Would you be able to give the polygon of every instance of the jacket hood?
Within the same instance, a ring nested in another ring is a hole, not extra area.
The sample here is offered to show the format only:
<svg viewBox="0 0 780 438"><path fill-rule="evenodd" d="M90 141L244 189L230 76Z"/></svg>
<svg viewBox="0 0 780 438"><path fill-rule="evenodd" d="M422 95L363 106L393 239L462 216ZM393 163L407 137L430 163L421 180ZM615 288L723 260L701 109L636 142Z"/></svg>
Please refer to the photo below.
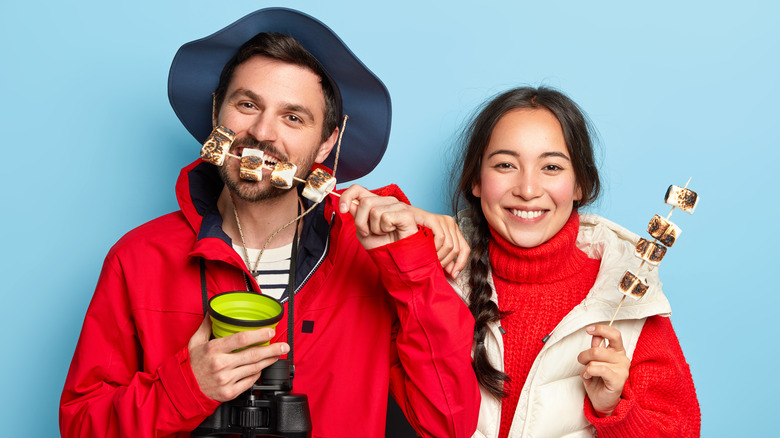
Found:
<svg viewBox="0 0 780 438"><path fill-rule="evenodd" d="M194 232L199 233L204 218L210 211L215 209L217 201L224 185L215 166L204 162L200 158L196 160L181 170L176 185L176 197L180 208Z"/></svg>

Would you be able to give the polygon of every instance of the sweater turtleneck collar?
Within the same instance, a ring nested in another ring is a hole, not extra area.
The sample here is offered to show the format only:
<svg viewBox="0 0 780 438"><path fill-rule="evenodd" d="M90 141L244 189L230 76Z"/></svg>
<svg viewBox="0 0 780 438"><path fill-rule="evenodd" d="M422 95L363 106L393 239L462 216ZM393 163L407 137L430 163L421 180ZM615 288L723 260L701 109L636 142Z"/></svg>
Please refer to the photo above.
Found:
<svg viewBox="0 0 780 438"><path fill-rule="evenodd" d="M551 283L574 275L581 271L587 260L587 255L576 247L576 241L579 229L579 214L574 210L562 229L548 241L534 248L524 248L518 247L508 242L496 231L490 228L491 237L489 245L489 256L494 275L511 282L534 283Z"/></svg>

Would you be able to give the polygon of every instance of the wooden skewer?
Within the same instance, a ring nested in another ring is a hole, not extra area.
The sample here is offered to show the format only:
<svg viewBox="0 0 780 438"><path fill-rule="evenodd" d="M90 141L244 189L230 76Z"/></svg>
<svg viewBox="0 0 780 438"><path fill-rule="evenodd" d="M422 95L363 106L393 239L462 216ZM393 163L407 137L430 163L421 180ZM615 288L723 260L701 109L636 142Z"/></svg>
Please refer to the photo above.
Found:
<svg viewBox="0 0 780 438"><path fill-rule="evenodd" d="M611 327L615 319L618 312L626 298L626 294L625 296L624 294L616 309L608 325L610 327Z"/></svg>
<svg viewBox="0 0 780 438"><path fill-rule="evenodd" d="M615 319L618 312L626 298L626 295L624 295L618 305L608 325L610 327L611 327ZM641 275L641 269L645 263L643 259L638 269L637 276ZM666 218L668 221L676 207L673 206ZM691 176L683 188L687 188L693 178ZM603 338L599 346L603 346L605 340ZM653 242L654 243L658 241L657 237Z"/></svg>
<svg viewBox="0 0 780 438"><path fill-rule="evenodd" d="M264 163L259 167L269 170L274 170L274 167L269 166ZM242 158L234 154L228 153L226 153L226 155L240 160ZM306 180L293 176L294 180L302 183L306 183ZM340 198L341 194L337 193L334 191L328 191L328 193ZM356 200L352 200L353 205L360 205L358 201Z"/></svg>
<svg viewBox="0 0 780 438"><path fill-rule="evenodd" d="M667 222L670 218L672 214L676 207L673 206L671 210L667 216L666 218Z"/></svg>
<svg viewBox="0 0 780 438"><path fill-rule="evenodd" d="M626 294L625 296L624 294L618 305L608 325L610 328L613 324L615 319L618 312L626 298ZM599 344L599 348L603 347L605 342L605 338L603 338Z"/></svg>

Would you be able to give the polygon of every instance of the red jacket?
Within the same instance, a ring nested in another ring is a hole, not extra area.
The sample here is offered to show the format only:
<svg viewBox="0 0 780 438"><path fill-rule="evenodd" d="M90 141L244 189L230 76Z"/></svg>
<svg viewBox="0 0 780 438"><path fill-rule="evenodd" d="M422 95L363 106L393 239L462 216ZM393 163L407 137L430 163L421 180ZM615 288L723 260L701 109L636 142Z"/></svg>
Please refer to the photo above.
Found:
<svg viewBox="0 0 780 438"><path fill-rule="evenodd" d="M438 260L430 232L425 229L403 240L367 252L357 240L352 216L338 213L336 198L331 196L304 219L296 276L293 392L308 395L315 437L384 437L387 394L389 388L419 435L435 437L468 437L475 431L479 405L479 392L471 365L470 353L474 321L468 309L448 285ZM221 220L214 205L222 186L212 166L195 162L183 169L176 187L181 210L161 217L130 231L109 251L89 307L62 394L60 410L60 427L63 437L85 436L116 437L186 436L220 405L201 392L190 368L187 343L204 318L199 261L205 258L208 298L219 292L245 289L246 266L221 228ZM286 314L277 327L276 341L287 340ZM388 186L377 193L407 200L396 186Z"/></svg>

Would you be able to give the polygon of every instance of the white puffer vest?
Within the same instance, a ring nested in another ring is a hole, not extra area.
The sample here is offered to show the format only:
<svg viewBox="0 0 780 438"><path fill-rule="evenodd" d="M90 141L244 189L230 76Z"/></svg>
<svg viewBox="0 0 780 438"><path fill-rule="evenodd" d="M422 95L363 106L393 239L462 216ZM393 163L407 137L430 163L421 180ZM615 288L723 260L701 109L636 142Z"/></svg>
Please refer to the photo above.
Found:
<svg viewBox="0 0 780 438"><path fill-rule="evenodd" d="M641 260L634 255L638 236L618 225L596 215L581 214L577 246L591 258L601 260L599 273L593 287L585 299L567 314L555 329L534 361L520 396L509 434L509 438L568 437L595 437L595 429L584 417L585 389L580 377L582 366L577 360L578 353L590 347L591 337L585 333L585 327L595 323L608 324L623 295L618 289L619 281L627 269L636 272ZM627 355L631 358L646 318L655 315L670 316L671 308L663 293L657 270L649 272L647 263L641 271L651 287L641 300L625 299L612 326L620 330ZM498 436L502 402L483 390L477 432L472 436L494 438ZM498 325L490 326L485 342L491 364L503 371L503 344ZM466 303L468 294L468 271L464 272L453 285ZM464 235L469 236L473 231L469 219L461 218L458 223ZM495 288L489 275L490 284L493 289L492 301L497 302Z"/></svg>

